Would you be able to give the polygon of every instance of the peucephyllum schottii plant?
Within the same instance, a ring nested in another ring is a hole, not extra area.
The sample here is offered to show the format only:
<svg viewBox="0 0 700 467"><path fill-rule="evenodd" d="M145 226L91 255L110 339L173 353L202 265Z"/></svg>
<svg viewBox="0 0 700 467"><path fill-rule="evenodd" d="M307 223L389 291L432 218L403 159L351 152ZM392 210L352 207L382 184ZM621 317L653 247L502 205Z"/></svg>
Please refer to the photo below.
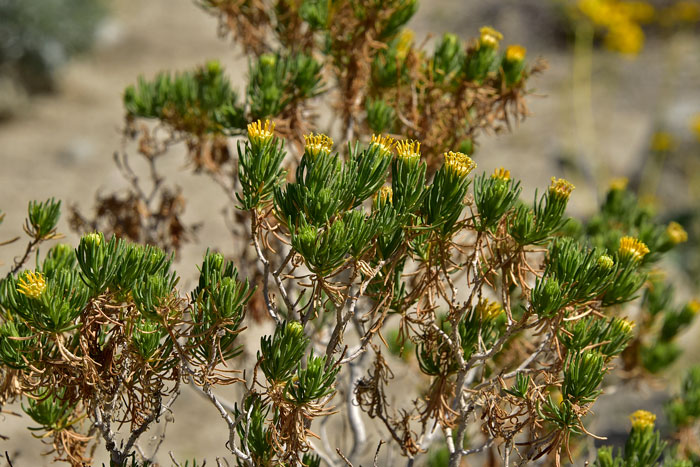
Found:
<svg viewBox="0 0 700 467"><path fill-rule="evenodd" d="M416 1L253 2L206 0L201 5L220 16L222 32L231 32L250 56L247 86L240 98L216 61L192 70L143 78L125 91L126 143L134 138L147 165L144 174L133 168L125 149L115 158L130 185L126 192L99 198L94 220L73 211L72 226L86 231L76 245L56 244L40 256L38 246L57 238L60 202L29 203L26 253L15 260L0 284L0 403L20 400L39 435L51 442L58 459L77 465L88 463L99 445L108 452L112 465L151 465L159 460L158 446L149 453L138 443L171 409L182 390L200 391L220 416L232 461L242 466L378 465L387 455L395 463L459 466L473 456L501 456L505 465L571 461L585 449L590 413L605 390L606 376L617 369L619 385L661 372L679 355L675 338L692 321L697 305L675 309L663 286L648 280L664 254L686 238L677 224L665 225L619 183L611 189L597 214L583 221L570 220L565 211L574 186L560 177L530 198L504 167L491 174L478 171L474 140L478 133L523 116L524 85L534 70L520 45L500 51L501 33L487 26L467 46L451 34L438 40L432 53L416 47L405 25L417 8ZM179 219L187 195L168 187L158 169L172 145L184 143L195 171L205 173L227 193L237 252L227 257L208 245L192 290L182 287L174 256L194 232ZM649 414L635 413L629 442L620 454L602 448L597 454L599 465L655 465L664 446ZM324 103L339 116L321 134L313 108ZM257 343L245 330L261 320L269 326ZM394 381L397 365L410 368L410 384ZM214 390L224 385L235 388L233 402ZM330 431L350 433L338 441Z"/></svg>

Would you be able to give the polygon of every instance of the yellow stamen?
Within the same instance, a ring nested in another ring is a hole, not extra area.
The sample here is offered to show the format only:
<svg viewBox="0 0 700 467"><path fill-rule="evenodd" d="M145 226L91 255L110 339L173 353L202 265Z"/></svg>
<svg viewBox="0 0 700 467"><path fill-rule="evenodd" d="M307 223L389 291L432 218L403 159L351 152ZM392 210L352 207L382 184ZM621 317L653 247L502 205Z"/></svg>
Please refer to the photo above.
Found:
<svg viewBox="0 0 700 467"><path fill-rule="evenodd" d="M597 262L600 267L604 269L609 270L613 268L614 266L614 262L612 258L610 256L606 255L602 255L598 258Z"/></svg>
<svg viewBox="0 0 700 467"><path fill-rule="evenodd" d="M274 131L275 123L265 119L264 125L261 120L258 120L258 121L248 124L247 128L249 140L259 145L263 144L270 140L274 135Z"/></svg>
<svg viewBox="0 0 700 467"><path fill-rule="evenodd" d="M686 242L688 239L688 235L684 228L678 223L674 221L670 223L667 227L666 232L672 244L676 245L682 243Z"/></svg>
<svg viewBox="0 0 700 467"><path fill-rule="evenodd" d="M624 318L618 321L620 327L623 331L630 334L635 326L635 323Z"/></svg>
<svg viewBox="0 0 700 467"><path fill-rule="evenodd" d="M526 55L526 48L522 46L518 45L511 45L507 47L505 55L507 61L514 62L518 62L523 61Z"/></svg>
<svg viewBox="0 0 700 467"><path fill-rule="evenodd" d="M633 429L638 430L644 430L649 428L653 428L656 420L656 415L644 410L638 410L630 415L630 419Z"/></svg>
<svg viewBox="0 0 700 467"><path fill-rule="evenodd" d="M85 242L92 245L99 246L102 238L100 234L96 232L92 232L85 235L84 234L83 241Z"/></svg>
<svg viewBox="0 0 700 467"><path fill-rule="evenodd" d="M381 206L387 203L393 203L393 189L389 186L382 186L379 190L374 196L374 200Z"/></svg>
<svg viewBox="0 0 700 467"><path fill-rule="evenodd" d="M491 178L496 179L507 181L511 179L509 170L504 169L506 168L501 167L494 170L494 172Z"/></svg>
<svg viewBox="0 0 700 467"><path fill-rule="evenodd" d="M43 274L39 272L37 273L27 270L19 280L17 286L17 291L28 297L36 299L39 298L46 288L46 282Z"/></svg>
<svg viewBox="0 0 700 467"><path fill-rule="evenodd" d="M445 161L444 165L445 169L461 177L465 177L478 165L468 156L460 152L453 152L444 153Z"/></svg>
<svg viewBox="0 0 700 467"><path fill-rule="evenodd" d="M564 179L558 179L552 176L551 180L551 184L549 188L549 193L554 196L563 200L567 200L569 198L572 191L575 188L573 184Z"/></svg>
<svg viewBox="0 0 700 467"><path fill-rule="evenodd" d="M405 140L397 143L396 147L397 149L397 154L399 158L405 161L415 161L421 158L420 147L421 143L416 141L410 140Z"/></svg>
<svg viewBox="0 0 700 467"><path fill-rule="evenodd" d="M648 247L641 241L633 237L626 236L621 238L619 250L620 256L624 258L631 258L636 261L641 261L650 251Z"/></svg>
<svg viewBox="0 0 700 467"><path fill-rule="evenodd" d="M330 153L333 147L333 140L328 136L324 134L310 134L304 135L305 143L305 151L314 157L318 157L321 152Z"/></svg>
<svg viewBox="0 0 700 467"><path fill-rule="evenodd" d="M381 154L384 156L391 154L396 144L395 140L391 136L373 134L371 140L371 145L375 145L379 146Z"/></svg>
<svg viewBox="0 0 700 467"><path fill-rule="evenodd" d="M488 299L482 298L478 304L476 308L476 312L479 313L479 317L484 321L493 319L499 316L503 311L503 309L499 303L494 301L489 301Z"/></svg>

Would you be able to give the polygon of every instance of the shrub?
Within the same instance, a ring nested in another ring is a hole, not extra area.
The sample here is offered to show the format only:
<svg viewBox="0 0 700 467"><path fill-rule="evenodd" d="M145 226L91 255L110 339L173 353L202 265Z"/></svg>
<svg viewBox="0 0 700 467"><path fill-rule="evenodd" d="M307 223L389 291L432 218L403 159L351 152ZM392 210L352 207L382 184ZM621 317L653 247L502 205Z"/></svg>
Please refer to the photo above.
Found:
<svg viewBox="0 0 700 467"><path fill-rule="evenodd" d="M568 218L566 208L575 186L557 177L529 203L521 199L521 184L504 168L476 175L475 137L524 116L525 85L538 66L529 64L520 45L500 51L501 33L487 26L466 46L455 35L444 35L432 53L416 47L405 25L417 8L415 0L277 3L274 9L255 1L205 0L201 6L220 17L222 32L231 33L251 56L246 91L238 96L217 61L188 71L143 78L125 90L126 139L134 139L149 168L150 186L132 170L125 152L116 157L131 188L99 200L94 220L73 211L72 225L85 231L76 248L58 243L31 269L23 269L38 245L56 237L60 202L30 203L27 224L28 246L0 284L2 402L23 399L24 409L63 460L76 465L89 461L89 446L101 439L114 465L150 464L156 456L136 449L139 438L168 411L186 384L203 394L218 411L228 432L227 447L239 465L354 465L390 448L413 461L458 466L463 458L486 451L503 456L505 465L575 457L572 446L591 435L586 420L600 394L605 377L622 363L627 379L663 370L679 355L674 339L694 318L696 303L676 310L664 285L646 286L651 268L682 239L677 226L666 228L620 184L612 187L596 215L582 223ZM184 141L195 171L206 174L223 188L235 213L234 234L246 234L232 260L210 250L204 255L193 291L181 291L173 258L191 231L179 218L186 197L166 185L157 170L169 147ZM598 465L654 465L664 448L651 413L633 413L631 433L624 451L599 450ZM415 400L390 400L389 392L397 365L409 365L420 391ZM352 436L330 450L314 431L334 418L346 423ZM255 313L275 326L256 343L246 338L245 315ZM335 110L339 118L327 128L342 144L317 129L312 105ZM222 385L237 385L240 398L231 404L213 392ZM367 422L376 424L382 440L367 451ZM414 352L399 363L384 350L384 333L391 338L390 350ZM636 327L627 304L644 294ZM680 424L691 409L674 409ZM227 147L236 138L235 154ZM253 361L239 357L244 349Z"/></svg>

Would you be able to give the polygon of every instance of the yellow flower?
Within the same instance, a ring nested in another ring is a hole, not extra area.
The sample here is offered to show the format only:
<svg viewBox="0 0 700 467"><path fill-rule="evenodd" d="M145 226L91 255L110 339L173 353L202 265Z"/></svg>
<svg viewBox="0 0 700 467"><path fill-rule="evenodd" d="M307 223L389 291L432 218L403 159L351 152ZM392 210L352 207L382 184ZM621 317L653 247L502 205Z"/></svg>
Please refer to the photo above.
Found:
<svg viewBox="0 0 700 467"><path fill-rule="evenodd" d="M100 233L96 232L92 232L83 236L82 240L86 243L90 245L92 245L99 246L102 240L102 237Z"/></svg>
<svg viewBox="0 0 700 467"><path fill-rule="evenodd" d="M288 323L287 323L286 327L289 332L298 336L302 336L304 332L304 330L303 326L300 322L296 321L292 321Z"/></svg>
<svg viewBox="0 0 700 467"><path fill-rule="evenodd" d="M371 141L370 145L378 145L381 155L387 156L391 154L396 144L395 140L389 136L372 134Z"/></svg>
<svg viewBox="0 0 700 467"><path fill-rule="evenodd" d="M671 241L671 243L675 245L686 242L688 239L688 235L684 228L679 224L674 221L667 226L666 233Z"/></svg>
<svg viewBox="0 0 700 467"><path fill-rule="evenodd" d="M490 320L495 318L499 316L503 311L501 305L497 302L482 298L477 305L476 310L482 320Z"/></svg>
<svg viewBox="0 0 700 467"><path fill-rule="evenodd" d="M623 191L627 188L629 181L627 177L617 177L619 178L615 178L610 181L609 189L612 191Z"/></svg>
<svg viewBox="0 0 700 467"><path fill-rule="evenodd" d="M525 59L526 53L526 48L522 46L518 45L511 45L507 47L505 55L506 59L511 62L519 62Z"/></svg>
<svg viewBox="0 0 700 467"><path fill-rule="evenodd" d="M413 42L414 38L414 32L409 29L403 29L398 37L397 52L397 59L402 60L407 56Z"/></svg>
<svg viewBox="0 0 700 467"><path fill-rule="evenodd" d="M488 26L485 26L480 29L480 44L486 46L493 48L497 48L499 46L499 42L503 39L503 35L498 31L493 28Z"/></svg>
<svg viewBox="0 0 700 467"><path fill-rule="evenodd" d="M304 135L305 143L305 151L314 157L318 157L321 152L331 153L333 145L333 140L328 136L324 134L310 134Z"/></svg>
<svg viewBox="0 0 700 467"><path fill-rule="evenodd" d="M622 330L627 333L631 333L634 327L635 327L635 323L626 319L627 318L622 318L624 319L619 320L619 325Z"/></svg>
<svg viewBox="0 0 700 467"><path fill-rule="evenodd" d="M648 428L653 428L655 423L656 417L655 415L647 411L643 410L638 410L630 415L630 419L633 429L638 430L644 430Z"/></svg>
<svg viewBox="0 0 700 467"><path fill-rule="evenodd" d="M576 187L565 179L558 179L552 176L551 180L551 184L549 190L550 195L554 196L563 200L567 200L569 198L572 190Z"/></svg>
<svg viewBox="0 0 700 467"><path fill-rule="evenodd" d="M506 168L501 167L494 170L494 172L491 178L496 179L507 181L511 179L509 170L504 169Z"/></svg>
<svg viewBox="0 0 700 467"><path fill-rule="evenodd" d="M270 122L269 120L265 120L264 125L261 120L256 121L247 125L248 137L250 141L259 145L265 144L268 141L275 135L273 133L275 125L274 122Z"/></svg>
<svg viewBox="0 0 700 467"><path fill-rule="evenodd" d="M605 255L602 255L598 258L597 263L602 269L609 270L613 268L614 266L614 261L610 256L603 254Z"/></svg>
<svg viewBox="0 0 700 467"><path fill-rule="evenodd" d="M677 2L672 6L667 9L667 20L672 23L674 22L685 23L694 23L700 21L700 1L682 0Z"/></svg>
<svg viewBox="0 0 700 467"><path fill-rule="evenodd" d="M655 7L646 1L626 1L616 4L619 11L632 21L642 23L649 23L654 20L655 12Z"/></svg>
<svg viewBox="0 0 700 467"><path fill-rule="evenodd" d="M42 272L35 273L31 271L26 271L18 282L17 291L28 297L36 299L39 298L46 288L46 282Z"/></svg>
<svg viewBox="0 0 700 467"><path fill-rule="evenodd" d="M605 40L605 45L611 50L624 54L633 56L638 54L641 50L644 44L644 33L639 25L630 21L623 21L614 24L609 28Z"/></svg>
<svg viewBox="0 0 700 467"><path fill-rule="evenodd" d="M444 154L445 160L444 166L446 170L461 177L465 177L476 167L476 163L468 156L460 152L454 152L450 151Z"/></svg>
<svg viewBox="0 0 700 467"><path fill-rule="evenodd" d="M700 142L700 114L696 114L693 118L691 124L691 128L698 142Z"/></svg>
<svg viewBox="0 0 700 467"><path fill-rule="evenodd" d="M389 186L382 186L376 194L375 192L374 199L376 203L380 206L389 203L393 203L393 189Z"/></svg>
<svg viewBox="0 0 700 467"><path fill-rule="evenodd" d="M421 143L416 141L410 140L405 140L397 143L396 147L397 149L397 153L399 158L406 161L414 161L420 159L421 155L420 151L420 147Z"/></svg>
<svg viewBox="0 0 700 467"><path fill-rule="evenodd" d="M656 152L666 152L671 150L674 148L675 144L673 137L669 132L663 131L659 131L653 134L651 145L651 149Z"/></svg>
<svg viewBox="0 0 700 467"><path fill-rule="evenodd" d="M686 305L690 311L694 314L697 314L700 309L700 301L694 299L689 302Z"/></svg>
<svg viewBox="0 0 700 467"><path fill-rule="evenodd" d="M636 261L641 261L650 251L648 247L644 243L633 237L626 236L621 238L619 250L620 256L624 258L631 258Z"/></svg>

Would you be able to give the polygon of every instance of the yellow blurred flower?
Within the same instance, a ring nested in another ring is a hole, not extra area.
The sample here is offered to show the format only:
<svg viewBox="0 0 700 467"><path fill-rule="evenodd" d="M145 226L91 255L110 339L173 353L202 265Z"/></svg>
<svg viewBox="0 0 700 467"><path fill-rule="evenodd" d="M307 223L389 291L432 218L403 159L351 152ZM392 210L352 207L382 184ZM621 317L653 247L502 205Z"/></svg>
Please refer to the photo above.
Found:
<svg viewBox="0 0 700 467"><path fill-rule="evenodd" d="M614 191L622 191L626 189L630 180L626 177L619 177L611 180L609 186L609 190Z"/></svg>
<svg viewBox="0 0 700 467"><path fill-rule="evenodd" d="M691 128L698 142L700 142L700 113L695 115L692 119L691 124Z"/></svg>
<svg viewBox="0 0 700 467"><path fill-rule="evenodd" d="M630 419L633 429L640 430L644 430L648 428L653 428L655 423L656 417L655 415L647 411L643 410L638 410L630 415Z"/></svg>
<svg viewBox="0 0 700 467"><path fill-rule="evenodd" d="M498 31L493 28L488 26L485 26L480 29L480 44L486 46L494 48L498 48L500 42L503 38L503 35Z"/></svg>
<svg viewBox="0 0 700 467"><path fill-rule="evenodd" d="M667 227L666 232L669 238L674 245L686 242L688 239L688 235L684 228L678 223L674 221L670 223Z"/></svg>
<svg viewBox="0 0 700 467"><path fill-rule="evenodd" d="M516 45L511 45L507 47L505 55L506 59L511 62L519 62L525 59L526 53L526 48L520 45L514 44Z"/></svg>
<svg viewBox="0 0 700 467"><path fill-rule="evenodd" d="M652 137L651 144L651 149L656 152L666 152L672 150L675 146L675 141L672 134L666 131L656 131Z"/></svg>

